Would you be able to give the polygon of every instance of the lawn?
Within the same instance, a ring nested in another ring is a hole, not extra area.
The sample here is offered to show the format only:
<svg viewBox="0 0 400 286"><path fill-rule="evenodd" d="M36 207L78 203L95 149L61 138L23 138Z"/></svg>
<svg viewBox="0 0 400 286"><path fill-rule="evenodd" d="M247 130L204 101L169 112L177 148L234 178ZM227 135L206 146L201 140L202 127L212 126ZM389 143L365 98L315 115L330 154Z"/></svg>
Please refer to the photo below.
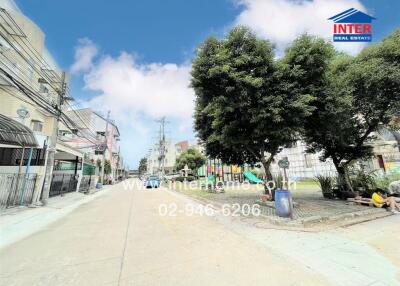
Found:
<svg viewBox="0 0 400 286"><path fill-rule="evenodd" d="M262 193L264 188L263 185L257 184L235 184L237 185L228 184L224 186L225 193L212 193L208 192L200 187L205 182L204 178L190 183L174 182L170 182L166 184L169 189L183 193L183 194L197 198L204 198L212 200L220 201L227 200L229 201L236 198L245 197L249 198L250 197L258 198L261 193ZM307 193L317 195L319 192L319 185L314 180L310 179L306 179L296 182L295 187L291 188L293 192L298 194Z"/></svg>

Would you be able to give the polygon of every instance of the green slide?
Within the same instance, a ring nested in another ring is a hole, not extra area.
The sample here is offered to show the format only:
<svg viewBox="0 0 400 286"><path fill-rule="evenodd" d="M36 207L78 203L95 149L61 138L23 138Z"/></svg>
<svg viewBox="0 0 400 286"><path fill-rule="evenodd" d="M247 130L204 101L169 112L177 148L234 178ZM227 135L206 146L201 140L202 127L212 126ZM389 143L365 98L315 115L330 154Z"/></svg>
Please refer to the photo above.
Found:
<svg viewBox="0 0 400 286"><path fill-rule="evenodd" d="M250 172L246 172L242 174L252 183L263 183L263 181L254 175L254 174Z"/></svg>

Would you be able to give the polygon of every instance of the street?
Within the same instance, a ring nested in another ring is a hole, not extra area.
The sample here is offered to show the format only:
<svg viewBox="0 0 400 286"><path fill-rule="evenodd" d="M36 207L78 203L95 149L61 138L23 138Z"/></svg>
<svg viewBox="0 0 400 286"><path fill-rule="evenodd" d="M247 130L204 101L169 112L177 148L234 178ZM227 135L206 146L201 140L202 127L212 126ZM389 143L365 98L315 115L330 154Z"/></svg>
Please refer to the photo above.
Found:
<svg viewBox="0 0 400 286"><path fill-rule="evenodd" d="M158 215L158 206L162 203L177 203L178 207L186 203L182 199L160 190L124 190L120 183L114 189L93 201L82 206L66 217L50 225L43 230L5 249L0 253L1 269L1 285L185 285L265 285L266 281L271 285L327 285L322 277L284 257L270 253L267 249L240 236L229 230L211 218L199 215L187 216L179 213L176 217L162 216Z"/></svg>
<svg viewBox="0 0 400 286"><path fill-rule="evenodd" d="M81 206L68 215L27 238L13 244L0 251L1 271L1 285L213 285L278 285L355 285L346 272L342 272L343 278L336 277L335 267L328 265L334 257L328 257L329 261L314 259L312 250L306 250L311 246L316 250L321 242L316 241L316 236L304 236L296 232L279 232L265 229L252 231L238 222L226 217L210 217L199 214L187 215L177 212L175 216L161 216L158 209L160 204L176 203L179 209L184 209L187 204L198 204L191 200L163 189L124 189L124 184L117 184L96 199ZM380 263L383 272L389 280L391 273L396 275L396 269L378 255L372 253L370 264ZM350 274L361 286L371 282L366 275L361 276L353 267ZM330 240L327 235L319 235L318 239L330 245L340 243ZM322 251L325 258L338 250L328 248ZM367 262L358 262L364 270L369 271ZM388 236L389 245L395 245L396 234L391 242ZM314 263L325 265L328 273ZM339 250L346 248L346 242L339 245ZM369 249L363 248L363 252L367 257ZM269 246L261 242L267 238ZM388 252L395 259L398 254ZM357 246L349 246L354 247L353 252L357 252ZM290 245L287 240L294 239ZM383 283L378 285L396 285ZM349 248L344 253L349 255ZM359 233L353 230L352 235Z"/></svg>

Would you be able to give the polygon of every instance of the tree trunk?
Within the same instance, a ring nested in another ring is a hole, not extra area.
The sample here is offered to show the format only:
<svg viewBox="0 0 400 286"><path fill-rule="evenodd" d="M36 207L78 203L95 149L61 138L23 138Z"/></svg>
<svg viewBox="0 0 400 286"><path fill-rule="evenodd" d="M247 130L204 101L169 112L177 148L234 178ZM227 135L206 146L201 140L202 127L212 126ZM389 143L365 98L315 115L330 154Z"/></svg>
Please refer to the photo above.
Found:
<svg viewBox="0 0 400 286"><path fill-rule="evenodd" d="M344 166L336 160L333 160L334 164L338 174L337 182L340 187L346 191L354 192L349 179L348 176L347 171L345 166Z"/></svg>
<svg viewBox="0 0 400 286"><path fill-rule="evenodd" d="M267 187L267 182L274 180L272 174L270 170L270 166L273 160L274 155L272 155L266 160L264 156L262 156L260 160L262 165L263 165L265 173L264 190L265 194L267 194L271 195L270 191Z"/></svg>

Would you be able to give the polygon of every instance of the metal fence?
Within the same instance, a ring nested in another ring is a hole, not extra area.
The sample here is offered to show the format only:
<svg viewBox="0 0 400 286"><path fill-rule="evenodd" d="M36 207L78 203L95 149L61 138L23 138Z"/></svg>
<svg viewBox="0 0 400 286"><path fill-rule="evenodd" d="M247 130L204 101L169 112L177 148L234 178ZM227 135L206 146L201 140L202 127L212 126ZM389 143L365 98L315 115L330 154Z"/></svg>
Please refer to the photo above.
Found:
<svg viewBox="0 0 400 286"><path fill-rule="evenodd" d="M84 192L90 189L92 182L93 184L94 176L90 175L84 175L81 180L79 187L79 191L82 192Z"/></svg>
<svg viewBox="0 0 400 286"><path fill-rule="evenodd" d="M73 174L53 174L53 178L52 178L49 196L51 197L59 195L70 192L74 192L76 189L78 181L75 175Z"/></svg>
<svg viewBox="0 0 400 286"><path fill-rule="evenodd" d="M22 174L8 173L6 174L0 174L0 207L1 209L12 206L23 205L27 205L33 203L34 196L35 186L37 178L37 174L32 173L26 174Z"/></svg>

